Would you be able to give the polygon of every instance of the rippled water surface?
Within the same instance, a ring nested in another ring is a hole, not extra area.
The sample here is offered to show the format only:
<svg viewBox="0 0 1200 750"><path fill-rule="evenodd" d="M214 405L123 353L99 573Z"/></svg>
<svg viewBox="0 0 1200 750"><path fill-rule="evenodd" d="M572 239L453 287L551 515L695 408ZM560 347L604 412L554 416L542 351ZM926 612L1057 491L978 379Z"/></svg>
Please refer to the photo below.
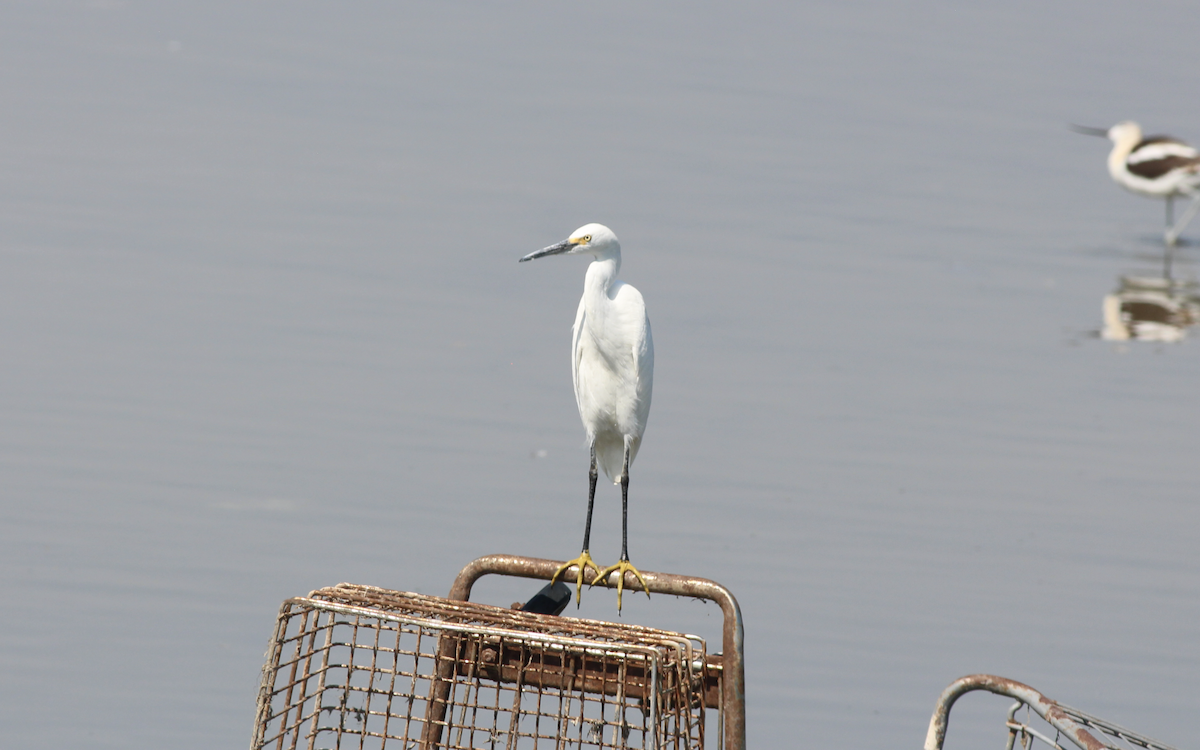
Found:
<svg viewBox="0 0 1200 750"><path fill-rule="evenodd" d="M642 569L713 577L735 591L745 614L750 745L761 747L918 747L941 688L966 672L994 672L1173 744L1188 745L1200 710L1200 580L1197 344L1101 340L1102 302L1124 275L1154 275L1160 266L1162 205L1116 189L1103 169L1108 144L1065 129L1138 118L1146 129L1200 141L1193 7L1186 3L859 4L502 4L153 3L115 1L11 4L0 12L0 548L6 615L0 628L0 715L5 747L206 748L247 745L263 651L281 600L341 580L443 594L462 565L482 553L574 556L583 530L587 458L569 381L569 333L586 260L515 261L592 220L611 225L624 243L623 277L646 295L657 347L654 411L631 481L631 556ZM969 696L955 713L948 745L1000 747L1005 699ZM625 619L717 635L714 607L626 596ZM619 493L601 487L591 549L606 564L619 554ZM475 598L505 605L530 587L488 582ZM1179 278L1195 278L1200 221L1175 264ZM579 614L614 617L613 594L592 590Z"/></svg>

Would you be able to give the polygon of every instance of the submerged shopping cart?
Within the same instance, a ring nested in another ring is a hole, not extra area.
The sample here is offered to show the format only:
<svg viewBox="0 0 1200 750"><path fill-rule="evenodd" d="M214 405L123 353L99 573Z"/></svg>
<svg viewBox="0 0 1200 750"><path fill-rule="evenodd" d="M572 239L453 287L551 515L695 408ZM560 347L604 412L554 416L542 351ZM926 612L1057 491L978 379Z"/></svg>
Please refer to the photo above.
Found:
<svg viewBox="0 0 1200 750"><path fill-rule="evenodd" d="M960 678L947 687L938 699L927 734L924 750L942 750L948 726L950 710L959 697L969 692L982 690L1015 699L1008 711L1006 725L1008 732L1006 750L1014 750L1018 743L1022 750L1033 750L1035 743L1041 742L1047 750L1067 750L1072 747L1082 750L1174 750L1170 746L1131 731L1106 720L1056 702L1029 686L1003 677L985 674L975 674Z"/></svg>
<svg viewBox="0 0 1200 750"><path fill-rule="evenodd" d="M560 562L495 554L478 559L461 571L447 599L344 583L283 602L269 647L258 699L252 750L341 749L529 748L670 748L679 750L705 747L710 713L715 713L717 741L709 746L745 750L745 730L741 616L736 600L726 588L707 579L643 572L649 592L712 600L721 606L724 622L721 653L709 654L704 641L695 636L639 626L532 613L468 602L472 586L480 577L491 574L550 580ZM625 586L639 591L642 587L629 575ZM574 568L562 576L568 583L575 582Z"/></svg>

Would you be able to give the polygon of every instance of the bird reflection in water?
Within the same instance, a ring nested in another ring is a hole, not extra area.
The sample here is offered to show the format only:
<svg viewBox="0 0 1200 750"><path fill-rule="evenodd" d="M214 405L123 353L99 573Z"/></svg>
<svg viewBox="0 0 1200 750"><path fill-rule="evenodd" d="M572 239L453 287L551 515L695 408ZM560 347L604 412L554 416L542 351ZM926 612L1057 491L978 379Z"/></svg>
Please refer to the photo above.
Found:
<svg viewBox="0 0 1200 750"><path fill-rule="evenodd" d="M1200 288L1195 281L1182 281L1165 277L1121 276L1117 291L1105 296L1103 303L1103 328L1100 333L1102 339L1115 341L1134 340L1164 342L1178 342L1185 338L1187 328L1200 321Z"/></svg>

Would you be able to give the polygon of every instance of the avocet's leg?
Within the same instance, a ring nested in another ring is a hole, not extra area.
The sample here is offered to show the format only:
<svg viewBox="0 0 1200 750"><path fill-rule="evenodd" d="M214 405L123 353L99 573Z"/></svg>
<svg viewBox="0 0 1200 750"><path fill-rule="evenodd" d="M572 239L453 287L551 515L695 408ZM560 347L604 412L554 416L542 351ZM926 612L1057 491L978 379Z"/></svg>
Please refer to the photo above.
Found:
<svg viewBox="0 0 1200 750"><path fill-rule="evenodd" d="M1200 210L1200 192L1193 196L1192 201L1188 208L1174 225L1168 228L1166 235L1166 242L1168 246L1174 246L1182 232Z"/></svg>

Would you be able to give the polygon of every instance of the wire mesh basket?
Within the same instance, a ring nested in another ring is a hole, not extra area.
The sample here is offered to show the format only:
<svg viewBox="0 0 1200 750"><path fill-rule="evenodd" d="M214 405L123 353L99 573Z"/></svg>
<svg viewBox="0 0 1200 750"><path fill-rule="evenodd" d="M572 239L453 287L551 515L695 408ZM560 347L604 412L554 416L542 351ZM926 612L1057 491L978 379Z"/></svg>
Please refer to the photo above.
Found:
<svg viewBox="0 0 1200 750"><path fill-rule="evenodd" d="M718 667L700 638L638 626L533 614L474 603L344 583L283 602L263 671L252 749L383 748L703 748L705 735L705 708L719 702Z"/></svg>

